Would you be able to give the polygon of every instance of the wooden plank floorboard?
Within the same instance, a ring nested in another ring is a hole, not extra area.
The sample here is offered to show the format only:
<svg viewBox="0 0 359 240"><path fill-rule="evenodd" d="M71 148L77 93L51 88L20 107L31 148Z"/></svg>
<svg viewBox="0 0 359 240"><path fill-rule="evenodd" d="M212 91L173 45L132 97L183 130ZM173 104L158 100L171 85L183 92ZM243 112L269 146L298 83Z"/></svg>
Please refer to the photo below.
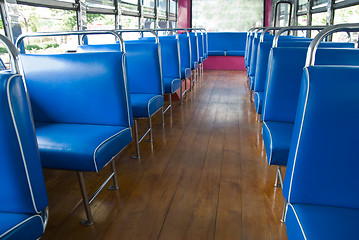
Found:
<svg viewBox="0 0 359 240"><path fill-rule="evenodd" d="M227 239L286 239L285 226L280 223L283 201L281 190L274 188L275 168L267 166L261 135L261 123L257 122L253 103L249 103L249 92L244 71L205 71L204 81L197 84L194 91L189 93L183 106L174 101L173 117L165 116L165 126L160 125L160 114L153 116L153 153L148 141L140 144L142 158L138 161L130 158L136 151L133 143L116 157L116 166L120 190L116 191L103 190L91 205L95 222L94 226L82 226L79 221L85 217L76 173L58 170L44 170L45 180L49 197L50 219L43 239L129 239L144 240L159 239L163 240L174 239L214 239L218 240ZM99 173L85 173L85 181L88 192L93 193L110 171L108 166ZM147 121L140 121L140 129L145 130Z"/></svg>

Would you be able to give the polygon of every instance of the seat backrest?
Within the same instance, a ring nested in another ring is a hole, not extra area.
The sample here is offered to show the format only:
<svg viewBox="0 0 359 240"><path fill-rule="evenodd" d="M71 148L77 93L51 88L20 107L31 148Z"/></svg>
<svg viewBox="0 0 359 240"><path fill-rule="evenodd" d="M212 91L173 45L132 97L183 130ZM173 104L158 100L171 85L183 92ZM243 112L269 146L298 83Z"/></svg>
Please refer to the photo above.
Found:
<svg viewBox="0 0 359 240"><path fill-rule="evenodd" d="M135 41L125 41L126 53L126 58L127 72L130 89L130 93L141 94L139 93L152 94L163 95L164 93L162 74L162 68L160 54L160 46L158 43Z"/></svg>
<svg viewBox="0 0 359 240"><path fill-rule="evenodd" d="M203 37L204 49L204 53L208 55L208 34L207 32L203 32Z"/></svg>
<svg viewBox="0 0 359 240"><path fill-rule="evenodd" d="M232 50L245 51L246 47L247 32L212 32L208 33L208 45L209 51L223 50L224 51Z"/></svg>
<svg viewBox="0 0 359 240"><path fill-rule="evenodd" d="M132 125L132 117L127 88L127 80L125 74L124 52L98 52L93 53L50 54L52 55L27 54L20 55L30 96L35 122L52 122L105 125L115 125L128 127Z"/></svg>
<svg viewBox="0 0 359 240"><path fill-rule="evenodd" d="M199 57L198 42L198 38L196 34L197 33L192 32L188 33L190 34L191 52L191 64L193 64L195 62L199 62Z"/></svg>
<svg viewBox="0 0 359 240"><path fill-rule="evenodd" d="M304 71L297 112L284 183L283 193L288 202L295 203L355 208L359 209L359 192L357 175L359 170L359 165L357 147L359 128L352 125L359 117L357 107L359 103L359 82L357 78L359 74L359 67L339 66L323 66L307 67Z"/></svg>
<svg viewBox="0 0 359 240"><path fill-rule="evenodd" d="M254 36L255 35L252 31L248 38L248 40L246 44L246 48L245 57L244 56L245 60L245 67L248 67L250 63L252 47Z"/></svg>
<svg viewBox="0 0 359 240"><path fill-rule="evenodd" d="M186 35L188 34L178 34L179 38L180 47L180 51L181 67L184 68L190 68L191 66L191 54L190 41L188 36Z"/></svg>
<svg viewBox="0 0 359 240"><path fill-rule="evenodd" d="M180 52L179 43L178 39L174 36L162 36L158 38L161 46L162 70L163 76L165 78L179 78L181 77L180 73L181 69L180 60Z"/></svg>
<svg viewBox="0 0 359 240"><path fill-rule="evenodd" d="M263 116L262 115L263 121L295 122L294 121L298 99L302 71L304 66L307 52L307 48L288 48L278 47L276 48L272 48L269 57L268 70L265 91L265 97Z"/></svg>
<svg viewBox="0 0 359 240"><path fill-rule="evenodd" d="M199 58L203 58L204 56L204 41L203 34L201 32L197 32L198 42L198 46Z"/></svg>
<svg viewBox="0 0 359 240"><path fill-rule="evenodd" d="M14 75L10 73L0 73L0 150L1 154L0 169L0 212L17 213L36 214L44 211L48 204L45 186L39 154L36 141L35 132L31 115L31 110L23 80L20 75Z"/></svg>

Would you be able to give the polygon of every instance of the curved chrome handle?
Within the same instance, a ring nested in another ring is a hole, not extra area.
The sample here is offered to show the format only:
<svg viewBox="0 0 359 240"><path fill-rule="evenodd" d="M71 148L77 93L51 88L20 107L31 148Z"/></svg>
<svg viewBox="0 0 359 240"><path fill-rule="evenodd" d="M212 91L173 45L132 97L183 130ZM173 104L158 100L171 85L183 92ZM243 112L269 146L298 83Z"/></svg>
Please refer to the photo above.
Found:
<svg viewBox="0 0 359 240"><path fill-rule="evenodd" d="M305 67L312 66L314 65L315 61L315 56L318 46L323 39L332 34L336 32L346 31L347 32L358 32L359 30L359 26L358 22L353 24L340 24L326 27L323 31L319 32L310 44L307 53Z"/></svg>
<svg viewBox="0 0 359 240"><path fill-rule="evenodd" d="M75 35L79 36L83 35L83 36L87 35L108 34L114 35L116 38L120 40L121 45L121 49L124 53L125 51L125 47L124 42L121 36L114 30L89 30L85 31L74 31L54 32L42 32L27 34L22 34L17 38L16 43L16 47L19 48L24 38L35 37L54 36L64 36Z"/></svg>
<svg viewBox="0 0 359 240"><path fill-rule="evenodd" d="M290 27L285 27L280 29L276 34L274 38L272 47L277 47L278 43L279 36L283 33L287 31L294 30L321 30L327 27L325 26L288 26Z"/></svg>
<svg viewBox="0 0 359 240"><path fill-rule="evenodd" d="M264 29L260 37L260 42L263 42L264 40L264 36L266 32L273 30L279 30L283 27L268 27Z"/></svg>
<svg viewBox="0 0 359 240"><path fill-rule="evenodd" d="M159 40L158 35L154 30L150 29L124 29L120 30L113 30L118 33L129 32L140 32L138 33L148 32L152 33L155 37L156 41L156 43L159 43Z"/></svg>
<svg viewBox="0 0 359 240"><path fill-rule="evenodd" d="M13 70L15 70L15 73L20 74L21 74L21 68L19 58L19 53L18 49L16 49L15 45L5 36L4 35L0 35L0 41L5 47L10 54L11 62L12 67L13 65Z"/></svg>

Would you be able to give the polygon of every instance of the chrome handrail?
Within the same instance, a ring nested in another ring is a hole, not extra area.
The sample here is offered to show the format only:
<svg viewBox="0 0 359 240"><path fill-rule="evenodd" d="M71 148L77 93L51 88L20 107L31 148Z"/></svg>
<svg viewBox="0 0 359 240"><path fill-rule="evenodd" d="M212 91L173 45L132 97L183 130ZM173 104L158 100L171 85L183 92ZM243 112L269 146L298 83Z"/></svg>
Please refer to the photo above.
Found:
<svg viewBox="0 0 359 240"><path fill-rule="evenodd" d="M142 36L144 32L148 32L152 33L155 37L156 41L154 42L159 43L159 40L158 35L154 30L150 29L120 29L122 30L115 29L117 30L112 30L114 31L121 34L121 33L128 32L138 32L142 34Z"/></svg>
<svg viewBox="0 0 359 240"><path fill-rule="evenodd" d="M0 34L0 41L5 47L10 54L11 64L12 67L13 65L12 72L16 74L21 74L22 72L22 68L19 59L19 52L18 50L10 40L5 36Z"/></svg>
<svg viewBox="0 0 359 240"><path fill-rule="evenodd" d="M317 34L310 44L307 53L305 67L312 66L314 65L315 61L315 56L318 46L323 39L332 34L336 32L340 32L344 31L348 33L349 35L349 32L359 32L359 25L358 23L355 23L351 24L340 24L326 27L326 28Z"/></svg>
<svg viewBox="0 0 359 240"><path fill-rule="evenodd" d="M160 31L164 31L173 32L175 35L177 40L179 38L178 35L178 34L174 29L170 28L162 28L160 29L152 29L157 32Z"/></svg>
<svg viewBox="0 0 359 240"><path fill-rule="evenodd" d="M41 32L25 34L21 34L17 39L15 45L18 48L20 48L20 44L22 43L23 39L31 37L36 37L55 36L65 36L74 35L81 36L92 35L105 34L109 34L113 35L117 38L116 39L120 40L121 48L122 51L125 52L125 47L124 42L122 38L116 31L112 30L87 30L83 31L74 31L54 32Z"/></svg>
<svg viewBox="0 0 359 240"><path fill-rule="evenodd" d="M263 42L264 40L264 36L266 32L273 30L279 30L283 27L268 27L264 29L261 34L260 38L260 42Z"/></svg>
<svg viewBox="0 0 359 240"><path fill-rule="evenodd" d="M275 35L273 42L273 46L271 47L277 47L278 43L279 36L283 33L287 31L296 30L321 30L327 27L325 26L288 26L290 27L285 27L280 29Z"/></svg>

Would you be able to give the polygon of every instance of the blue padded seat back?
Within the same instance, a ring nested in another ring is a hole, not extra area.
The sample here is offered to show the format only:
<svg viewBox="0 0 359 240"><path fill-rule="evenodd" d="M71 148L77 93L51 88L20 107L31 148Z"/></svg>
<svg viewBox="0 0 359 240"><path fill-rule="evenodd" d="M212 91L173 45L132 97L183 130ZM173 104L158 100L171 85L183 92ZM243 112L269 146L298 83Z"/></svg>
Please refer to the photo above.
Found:
<svg viewBox="0 0 359 240"><path fill-rule="evenodd" d="M208 33L206 32L204 32L203 35L204 50L204 53L207 54L208 54Z"/></svg>
<svg viewBox="0 0 359 240"><path fill-rule="evenodd" d="M188 33L190 34L191 52L191 61L193 65L193 62L199 62L199 57L198 42L198 38L196 34L197 33L192 32Z"/></svg>
<svg viewBox="0 0 359 240"><path fill-rule="evenodd" d="M187 34L179 34L180 52L181 67L184 68L190 68L191 66L191 51L189 37L187 37Z"/></svg>
<svg viewBox="0 0 359 240"><path fill-rule="evenodd" d="M251 55L253 41L254 37L254 33L252 32L249 37L248 40L249 42L245 45L247 46L247 50L245 54L245 67L248 67L250 63Z"/></svg>
<svg viewBox="0 0 359 240"><path fill-rule="evenodd" d="M42 170L35 134L35 132L31 116L31 111L26 90L21 76L8 73L0 73L0 148L1 155L0 168L0 212L36 214L44 210L48 205L48 203Z"/></svg>
<svg viewBox="0 0 359 240"><path fill-rule="evenodd" d="M126 41L126 57L127 71L130 93L139 94L152 94L163 95L164 89L163 87L162 70L160 59L160 50L159 52L160 45L156 43L136 41Z"/></svg>
<svg viewBox="0 0 359 240"><path fill-rule="evenodd" d="M251 54L251 58L250 60L249 67L250 71L249 72L249 76L255 76L256 67L257 61L257 54L258 46L260 39L259 37L253 39Z"/></svg>
<svg viewBox="0 0 359 240"><path fill-rule="evenodd" d="M337 66L314 66L304 70L297 112L283 190L284 197L291 203L295 203L353 208L359 208L359 191L357 178L359 167L357 144L359 129L352 124L359 118L357 107L359 103L359 82L357 78L359 74L359 67Z"/></svg>
<svg viewBox="0 0 359 240"><path fill-rule="evenodd" d="M124 54L121 52L97 52L95 53L78 53L46 55L39 55L23 54L20 56L30 96L35 122L50 122L78 124L94 124L107 125L130 126L132 121L129 106L127 90L127 84L123 69L124 69Z"/></svg>
<svg viewBox="0 0 359 240"><path fill-rule="evenodd" d="M162 69L164 79L165 78L179 78L181 77L180 72L181 65L180 67L179 44L178 39L172 36L168 36L170 37L160 37L159 39L161 47Z"/></svg>
<svg viewBox="0 0 359 240"><path fill-rule="evenodd" d="M356 48L321 48L317 50L315 61L315 65L348 65L359 66L359 50Z"/></svg>
<svg viewBox="0 0 359 240"><path fill-rule="evenodd" d="M204 41L202 33L197 33L198 40L198 44L199 58L203 58L204 56Z"/></svg>
<svg viewBox="0 0 359 240"><path fill-rule="evenodd" d="M262 92L264 91L265 81L267 73L267 69L269 56L270 51L272 47L272 42L270 41L268 42L260 42L258 46L257 61L257 65L255 74L256 78L254 85L254 91L257 92Z"/></svg>
<svg viewBox="0 0 359 240"><path fill-rule="evenodd" d="M294 122L300 86L301 77L306 58L307 48L284 48L278 47L271 49L268 66L267 80L265 90L265 100L263 117L263 121Z"/></svg>
<svg viewBox="0 0 359 240"><path fill-rule="evenodd" d="M222 50L226 51L231 50L245 51L247 34L246 32L212 32L208 33L208 49L209 51Z"/></svg>
<svg viewBox="0 0 359 240"><path fill-rule="evenodd" d="M294 40L290 41L278 41L278 47L309 47L309 46L311 42L305 39L300 41L297 39ZM354 48L354 43L346 42L321 42L318 47L321 48Z"/></svg>

